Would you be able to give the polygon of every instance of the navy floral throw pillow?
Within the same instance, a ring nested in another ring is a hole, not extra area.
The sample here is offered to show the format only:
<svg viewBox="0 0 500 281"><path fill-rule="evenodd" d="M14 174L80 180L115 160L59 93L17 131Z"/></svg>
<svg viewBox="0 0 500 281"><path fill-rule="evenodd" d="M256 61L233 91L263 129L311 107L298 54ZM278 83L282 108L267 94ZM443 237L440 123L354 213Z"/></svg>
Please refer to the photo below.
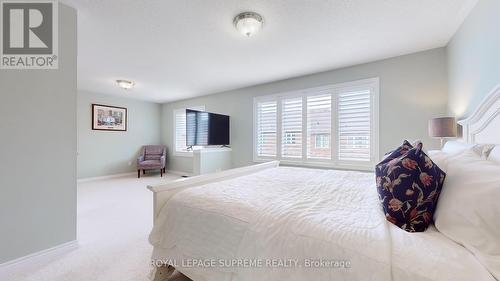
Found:
<svg viewBox="0 0 500 281"><path fill-rule="evenodd" d="M389 152L384 155L384 158L380 164L385 163L396 158L398 158L403 155L407 154L409 150L413 148L413 145L409 142L406 140L404 140L403 144L394 150Z"/></svg>
<svg viewBox="0 0 500 281"><path fill-rule="evenodd" d="M376 166L376 180L379 197L388 221L409 232L421 232L425 231L431 222L446 175L422 150L422 144L418 143L412 148L396 157L384 160Z"/></svg>

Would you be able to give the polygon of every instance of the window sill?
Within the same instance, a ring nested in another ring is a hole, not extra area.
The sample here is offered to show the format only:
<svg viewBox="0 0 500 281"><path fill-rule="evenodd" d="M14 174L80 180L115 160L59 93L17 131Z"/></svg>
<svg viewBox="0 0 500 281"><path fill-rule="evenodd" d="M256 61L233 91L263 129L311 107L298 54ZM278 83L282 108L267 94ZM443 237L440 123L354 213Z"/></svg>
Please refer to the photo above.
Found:
<svg viewBox="0 0 500 281"><path fill-rule="evenodd" d="M191 151L177 151L172 154L176 157L193 157L193 152Z"/></svg>
<svg viewBox="0 0 500 281"><path fill-rule="evenodd" d="M259 163L271 161L279 161L280 165L301 167L314 168L338 169L343 170L349 170L369 172L373 172L375 164L371 163L358 164L344 163L337 163L322 161L313 161L315 160L307 161L296 161L287 159L283 160L271 159L254 159L254 162Z"/></svg>

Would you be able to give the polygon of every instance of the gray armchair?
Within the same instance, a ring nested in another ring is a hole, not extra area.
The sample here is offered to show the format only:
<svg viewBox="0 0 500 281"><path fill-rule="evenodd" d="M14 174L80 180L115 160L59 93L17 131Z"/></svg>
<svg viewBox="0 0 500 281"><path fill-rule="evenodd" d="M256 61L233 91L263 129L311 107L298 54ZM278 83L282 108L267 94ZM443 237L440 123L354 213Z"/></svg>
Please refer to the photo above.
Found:
<svg viewBox="0 0 500 281"><path fill-rule="evenodd" d="M142 148L142 153L137 160L138 178L140 178L141 173L141 169L144 175L146 170L155 170L159 169L161 177L165 171L166 153L166 147L161 145L147 145Z"/></svg>

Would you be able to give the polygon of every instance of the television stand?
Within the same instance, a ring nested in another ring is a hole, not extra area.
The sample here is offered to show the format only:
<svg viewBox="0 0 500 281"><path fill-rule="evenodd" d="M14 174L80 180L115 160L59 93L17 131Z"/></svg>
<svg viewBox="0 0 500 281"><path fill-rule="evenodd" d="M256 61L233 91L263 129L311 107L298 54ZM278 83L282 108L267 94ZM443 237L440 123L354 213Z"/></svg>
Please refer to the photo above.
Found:
<svg viewBox="0 0 500 281"><path fill-rule="evenodd" d="M228 145L221 145L221 148L230 148L230 146Z"/></svg>
<svg viewBox="0 0 500 281"><path fill-rule="evenodd" d="M193 174L198 175L217 172L233 168L232 167L232 161L231 157L232 149L227 147L212 147L199 149L193 151Z"/></svg>

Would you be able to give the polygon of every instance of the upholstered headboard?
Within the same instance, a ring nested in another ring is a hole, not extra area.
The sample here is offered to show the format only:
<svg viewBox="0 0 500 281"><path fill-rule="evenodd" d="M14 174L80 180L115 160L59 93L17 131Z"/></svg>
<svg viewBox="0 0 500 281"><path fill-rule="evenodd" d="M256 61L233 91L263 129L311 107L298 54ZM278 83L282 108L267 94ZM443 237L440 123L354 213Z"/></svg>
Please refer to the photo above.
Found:
<svg viewBox="0 0 500 281"><path fill-rule="evenodd" d="M498 85L482 102L476 110L476 111L472 113L470 117L464 120L457 122L463 127L463 138L465 142L474 144L478 143L489 144L500 144L500 85Z"/></svg>

